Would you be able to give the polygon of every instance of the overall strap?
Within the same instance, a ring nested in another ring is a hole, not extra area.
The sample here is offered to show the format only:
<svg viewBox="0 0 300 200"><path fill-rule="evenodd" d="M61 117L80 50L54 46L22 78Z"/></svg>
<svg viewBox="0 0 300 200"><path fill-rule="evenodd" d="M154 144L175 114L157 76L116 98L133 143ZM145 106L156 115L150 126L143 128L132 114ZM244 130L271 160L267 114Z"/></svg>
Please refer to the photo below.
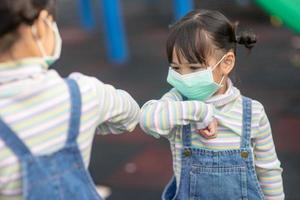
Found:
<svg viewBox="0 0 300 200"><path fill-rule="evenodd" d="M0 137L4 142L8 148L12 150L17 157L21 160L26 156L31 155L32 155L31 151L30 150L25 144L10 127L1 119L0 120Z"/></svg>
<svg viewBox="0 0 300 200"><path fill-rule="evenodd" d="M69 79L67 79L65 80L68 86L70 94L71 104L70 121L69 123L68 136L66 144L69 145L76 144L76 140L78 135L79 135L81 111L81 96L80 91L78 85L75 80Z"/></svg>
<svg viewBox="0 0 300 200"><path fill-rule="evenodd" d="M252 100L249 98L243 96L242 98L243 110L243 115L242 130L241 147L242 148L250 148L251 127L252 113Z"/></svg>
<svg viewBox="0 0 300 200"><path fill-rule="evenodd" d="M185 147L190 147L191 145L191 125L189 124L185 125L183 125L182 138L184 148ZM188 99L188 98L182 95L183 101L187 101Z"/></svg>

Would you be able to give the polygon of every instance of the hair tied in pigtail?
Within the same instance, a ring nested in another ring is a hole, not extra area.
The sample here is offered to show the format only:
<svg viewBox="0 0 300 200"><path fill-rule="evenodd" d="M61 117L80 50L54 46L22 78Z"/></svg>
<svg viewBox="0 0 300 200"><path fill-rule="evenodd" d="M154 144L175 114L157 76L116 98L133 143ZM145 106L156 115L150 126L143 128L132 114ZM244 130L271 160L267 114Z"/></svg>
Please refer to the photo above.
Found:
<svg viewBox="0 0 300 200"><path fill-rule="evenodd" d="M244 45L247 49L251 50L254 46L257 41L257 38L255 34L251 31L244 31L240 33L240 34L236 36L236 42L239 44Z"/></svg>

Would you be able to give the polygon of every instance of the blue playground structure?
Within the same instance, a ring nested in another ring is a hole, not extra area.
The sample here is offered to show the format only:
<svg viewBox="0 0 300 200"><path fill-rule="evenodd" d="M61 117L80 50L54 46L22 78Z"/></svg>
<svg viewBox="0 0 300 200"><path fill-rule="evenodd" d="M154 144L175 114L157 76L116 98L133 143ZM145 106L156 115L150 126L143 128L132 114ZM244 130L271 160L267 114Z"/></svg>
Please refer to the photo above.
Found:
<svg viewBox="0 0 300 200"><path fill-rule="evenodd" d="M77 0L79 8L80 8L79 10L80 18L80 22L83 28L88 31L92 30L95 26L95 21L93 15L92 9L91 0Z"/></svg>
<svg viewBox="0 0 300 200"><path fill-rule="evenodd" d="M127 41L126 32L124 26L123 17L122 19L120 0L100 0L102 17L103 21L107 47L107 52L109 60L112 62L120 64L124 63L128 60L129 56L128 46ZM96 25L94 17L92 10L92 0L77 0L78 2L80 17L80 21L83 28L88 31L94 29ZM194 0L174 0L174 11L175 19L178 20L188 12L194 8Z"/></svg>
<svg viewBox="0 0 300 200"><path fill-rule="evenodd" d="M175 13L174 11L175 17L175 19L178 20L185 15L185 14L194 9L194 1L192 0L173 0L174 2L174 7Z"/></svg>

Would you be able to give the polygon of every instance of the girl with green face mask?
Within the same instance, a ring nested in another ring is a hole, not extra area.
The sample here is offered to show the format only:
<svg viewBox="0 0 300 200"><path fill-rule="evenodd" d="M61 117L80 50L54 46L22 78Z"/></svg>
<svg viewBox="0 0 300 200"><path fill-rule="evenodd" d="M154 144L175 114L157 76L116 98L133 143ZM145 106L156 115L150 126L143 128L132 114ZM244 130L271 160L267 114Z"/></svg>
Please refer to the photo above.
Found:
<svg viewBox="0 0 300 200"><path fill-rule="evenodd" d="M235 65L237 43L243 45L250 50L256 42L255 34L248 32L237 33L237 24L230 22L221 12L205 10L196 10L189 13L171 27L167 42L167 54L170 65L167 81L173 88L160 99L147 102L141 109L140 125L145 132L157 138L164 136L170 141L172 151L174 176L164 191L162 199L167 200L175 199L179 200L192 199L198 200L215 199L249 199L253 200L272 199L284 199L280 163L276 155L269 122L261 103L243 96L230 80L229 75Z"/></svg>

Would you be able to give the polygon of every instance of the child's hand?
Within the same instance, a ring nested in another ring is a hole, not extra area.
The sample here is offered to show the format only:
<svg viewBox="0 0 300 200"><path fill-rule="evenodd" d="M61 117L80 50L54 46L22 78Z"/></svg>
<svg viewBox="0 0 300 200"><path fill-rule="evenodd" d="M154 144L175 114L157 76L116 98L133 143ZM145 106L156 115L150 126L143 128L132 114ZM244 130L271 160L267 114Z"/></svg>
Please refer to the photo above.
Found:
<svg viewBox="0 0 300 200"><path fill-rule="evenodd" d="M198 130L198 133L204 137L204 138L208 139L212 139L217 137L217 128L218 124L216 119L213 119L212 122L210 122L207 128Z"/></svg>

